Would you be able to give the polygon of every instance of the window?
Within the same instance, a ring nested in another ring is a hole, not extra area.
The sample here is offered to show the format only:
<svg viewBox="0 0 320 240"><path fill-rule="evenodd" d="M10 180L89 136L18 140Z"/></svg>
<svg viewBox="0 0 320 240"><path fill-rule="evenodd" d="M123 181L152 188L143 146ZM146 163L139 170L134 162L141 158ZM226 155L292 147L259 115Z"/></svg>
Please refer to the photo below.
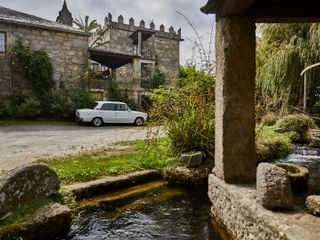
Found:
<svg viewBox="0 0 320 240"><path fill-rule="evenodd" d="M103 104L100 110L113 111L117 110L116 109L116 104L106 103L107 104Z"/></svg>
<svg viewBox="0 0 320 240"><path fill-rule="evenodd" d="M118 111L128 111L128 109L126 105L124 104L118 104L117 107L118 105L117 110Z"/></svg>
<svg viewBox="0 0 320 240"><path fill-rule="evenodd" d="M6 33L4 32L0 32L0 53L2 53L6 52Z"/></svg>

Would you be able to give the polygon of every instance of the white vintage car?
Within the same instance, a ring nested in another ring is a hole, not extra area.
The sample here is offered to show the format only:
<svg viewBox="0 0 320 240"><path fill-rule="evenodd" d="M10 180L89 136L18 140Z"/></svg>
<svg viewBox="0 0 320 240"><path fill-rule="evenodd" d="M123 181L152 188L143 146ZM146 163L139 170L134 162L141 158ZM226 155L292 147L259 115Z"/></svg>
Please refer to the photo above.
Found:
<svg viewBox="0 0 320 240"><path fill-rule="evenodd" d="M147 119L147 114L143 112L133 111L128 107L126 103L122 102L106 101L98 101L96 106L92 109L76 109L76 116L78 121L92 123L93 126L97 127L101 126L105 123L119 123L134 124L140 126L144 124Z"/></svg>

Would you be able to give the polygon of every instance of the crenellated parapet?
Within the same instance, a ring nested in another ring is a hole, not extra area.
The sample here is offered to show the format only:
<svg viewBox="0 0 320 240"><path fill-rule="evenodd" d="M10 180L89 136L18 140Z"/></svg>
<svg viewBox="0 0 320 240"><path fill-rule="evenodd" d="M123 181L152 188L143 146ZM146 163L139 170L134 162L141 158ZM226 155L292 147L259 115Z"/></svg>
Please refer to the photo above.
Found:
<svg viewBox="0 0 320 240"><path fill-rule="evenodd" d="M104 25L102 31L103 31L110 28L123 30L127 31L134 32L140 29L145 30L150 30L154 32L156 37L161 37L179 40L180 41L182 41L181 34L181 28L176 31L175 30L172 26L168 28L167 32L165 27L162 23L157 30L154 22L152 20L148 26L147 25L144 20L139 21L135 21L135 19L131 17L126 24L122 15L118 16L117 20L114 20L112 15L110 12L106 18L105 16ZM93 38L94 37L98 36L101 32L101 29L97 29L98 31L94 33L93 34Z"/></svg>

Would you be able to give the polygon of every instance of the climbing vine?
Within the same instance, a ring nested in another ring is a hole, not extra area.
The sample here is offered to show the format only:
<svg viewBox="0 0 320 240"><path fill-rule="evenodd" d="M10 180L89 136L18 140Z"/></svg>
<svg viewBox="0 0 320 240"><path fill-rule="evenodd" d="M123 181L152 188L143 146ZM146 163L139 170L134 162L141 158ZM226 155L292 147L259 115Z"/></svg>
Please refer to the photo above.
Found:
<svg viewBox="0 0 320 240"><path fill-rule="evenodd" d="M42 51L37 51L33 50L28 46L24 46L22 38L18 38L13 42L9 48L9 52L11 53L15 60L23 70L23 74L30 85L35 95L40 99L41 99L43 95L51 91L54 85L53 76L53 69L52 64L50 58L46 52Z"/></svg>

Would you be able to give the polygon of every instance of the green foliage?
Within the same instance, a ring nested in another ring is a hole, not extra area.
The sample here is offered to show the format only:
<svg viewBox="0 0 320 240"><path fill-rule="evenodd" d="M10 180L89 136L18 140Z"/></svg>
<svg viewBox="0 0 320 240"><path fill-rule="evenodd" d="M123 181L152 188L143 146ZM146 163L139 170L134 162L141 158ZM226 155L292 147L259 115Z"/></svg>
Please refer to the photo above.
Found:
<svg viewBox="0 0 320 240"><path fill-rule="evenodd" d="M44 97L45 101L43 103L42 108L45 116L56 119L74 119L75 113L76 108L91 108L95 106L95 103L88 92L79 90L62 90L60 91L53 91L49 94Z"/></svg>
<svg viewBox="0 0 320 240"><path fill-rule="evenodd" d="M175 158L170 158L167 153L167 149L168 141L164 139L150 140L143 141L134 141L121 143L122 146L129 146L129 149L126 149L126 153L118 153L110 154L110 152L107 148L104 152L94 152L82 154L78 156L72 156L63 158L48 160L44 160L40 161L47 164L56 171L59 177L65 185L66 184L77 182L82 182L96 179L103 176L108 176L124 174L145 169L162 169L169 166L173 166L177 162Z"/></svg>
<svg viewBox="0 0 320 240"><path fill-rule="evenodd" d="M24 224L28 223L33 219L33 215L37 209L38 209L52 202L52 200L50 199L46 199L42 200L39 200L17 207L12 210L12 215L4 220L0 222L0 236L2 231L5 231L5 227L7 227L11 225L18 225L22 226Z"/></svg>
<svg viewBox="0 0 320 240"><path fill-rule="evenodd" d="M202 71L198 71L195 67L190 65L183 69L185 78L180 80L179 85L172 85L154 90L150 96L153 103L153 105L150 111L150 116L153 120L157 120L165 123L165 130L170 140L170 145L174 153L178 154L189 151L197 150L201 151L208 156L213 156L214 148L214 93L215 77Z"/></svg>
<svg viewBox="0 0 320 240"><path fill-rule="evenodd" d="M115 80L111 80L113 81L110 81L107 87L108 96L109 100L114 101L126 102L130 109L135 110L142 110L142 107L137 103L133 100L129 99L127 95L123 92L120 89L116 81Z"/></svg>
<svg viewBox="0 0 320 240"><path fill-rule="evenodd" d="M0 104L0 117L7 119L13 118L18 119L30 119L43 118L62 119L67 120L74 119L75 113L76 108L90 108L94 107L95 103L88 92L80 90L61 90L59 91L52 91L47 93L42 96L40 101L32 97L19 93L15 93L6 97L2 96L1 98L2 100Z"/></svg>
<svg viewBox="0 0 320 240"><path fill-rule="evenodd" d="M260 123L264 126L270 126L275 125L279 118L280 117L276 114L271 112L269 113L268 113L262 117Z"/></svg>
<svg viewBox="0 0 320 240"><path fill-rule="evenodd" d="M309 65L320 61L319 41L320 25L305 23L303 24L270 24L260 25L260 29L262 33L262 37L257 42L257 100L266 110L276 108L281 109L285 114L291 105L296 106L302 104L303 86L303 81L299 73L304 69L305 65ZM307 76L308 80L308 106L311 107L317 102L316 92L318 84L317 79L320 73L320 69L317 68L310 71Z"/></svg>
<svg viewBox="0 0 320 240"><path fill-rule="evenodd" d="M17 107L16 112L15 114L17 118L24 119L33 119L37 118L40 114L41 113L40 102L37 100L33 98L28 98L25 102L21 104Z"/></svg>
<svg viewBox="0 0 320 240"><path fill-rule="evenodd" d="M289 115L284 117L278 121L277 125L281 128L283 128L286 132L293 131L299 134L302 141L307 141L308 139L307 133L310 128L316 128L316 125L312 118L306 115L302 114L298 114L294 115Z"/></svg>
<svg viewBox="0 0 320 240"><path fill-rule="evenodd" d="M155 70L155 72L152 79L152 88L154 89L158 88L165 83L165 76L163 72L157 67Z"/></svg>
<svg viewBox="0 0 320 240"><path fill-rule="evenodd" d="M277 127L276 125L268 127L264 126L256 130L256 151L258 159L256 160L259 162L269 161L280 158L285 157L291 153L292 149L292 142L296 142L299 141L300 137L296 132L278 133L274 131Z"/></svg>
<svg viewBox="0 0 320 240"><path fill-rule="evenodd" d="M45 94L51 91L54 85L53 78L53 68L51 62L51 60L46 52L42 51L35 51L28 47L24 46L21 38L19 38L9 47L9 51L20 66L23 71L27 81L29 82L35 95L40 99Z"/></svg>
<svg viewBox="0 0 320 240"><path fill-rule="evenodd" d="M291 153L292 149L292 145L288 138L281 137L276 137L271 139L267 139L261 142L257 142L256 145L256 150L258 157L258 162L263 162L281 158L285 157Z"/></svg>
<svg viewBox="0 0 320 240"><path fill-rule="evenodd" d="M120 100L122 97L122 95L118 85L115 81L116 80L113 80L109 82L107 89L108 94L108 98L112 101L120 101Z"/></svg>

